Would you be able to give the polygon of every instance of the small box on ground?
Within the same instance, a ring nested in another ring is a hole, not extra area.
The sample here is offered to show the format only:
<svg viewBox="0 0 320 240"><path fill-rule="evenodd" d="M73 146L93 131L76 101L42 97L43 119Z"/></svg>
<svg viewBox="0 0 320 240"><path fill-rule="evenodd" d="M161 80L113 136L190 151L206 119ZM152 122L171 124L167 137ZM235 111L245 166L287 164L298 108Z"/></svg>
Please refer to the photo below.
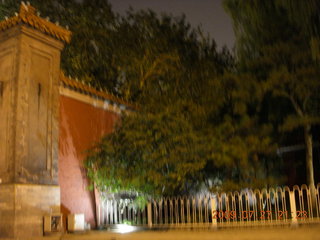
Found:
<svg viewBox="0 0 320 240"><path fill-rule="evenodd" d="M84 231L85 229L85 219L84 214L69 214L67 220L67 230L71 232L80 231Z"/></svg>

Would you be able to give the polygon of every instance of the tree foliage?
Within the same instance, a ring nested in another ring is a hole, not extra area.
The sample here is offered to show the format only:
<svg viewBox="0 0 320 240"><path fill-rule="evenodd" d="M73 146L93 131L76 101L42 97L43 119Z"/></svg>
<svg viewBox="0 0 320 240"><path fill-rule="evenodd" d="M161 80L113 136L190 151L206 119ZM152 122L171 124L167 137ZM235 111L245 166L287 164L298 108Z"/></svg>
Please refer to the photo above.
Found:
<svg viewBox="0 0 320 240"><path fill-rule="evenodd" d="M89 170L89 175L96 183L101 190L107 190L114 192L125 190L131 190L153 195L159 195L163 194L168 195L181 192L187 187L189 181L193 179L197 179L201 169L203 169L205 162L204 144L201 139L193 129L191 124L179 116L174 112L160 112L156 113L147 113L143 114L139 113L123 117L121 123L113 134L105 136L93 151L86 163Z"/></svg>
<svg viewBox="0 0 320 240"><path fill-rule="evenodd" d="M307 180L308 184L314 185L312 161L313 163L312 148L312 126L319 123L319 98L318 93L320 89L319 74L319 67L313 57L314 53L310 39L317 34L317 23L319 19L319 8L310 9L310 6L318 5L313 1L308 1L308 4L302 4L298 1L284 1L280 0L276 1L254 0L246 1L230 0L226 0L225 5L233 19L236 32L240 71L248 73L256 77L261 89L265 91L264 100L265 104L271 104L275 98L278 99L278 104L266 114L273 117L273 123L277 125L279 131L290 131L297 128L302 127L305 140L306 150ZM275 111L276 107L282 109L281 111ZM296 15L300 15L298 19L294 19ZM302 15L308 17L302 20Z"/></svg>
<svg viewBox="0 0 320 240"><path fill-rule="evenodd" d="M266 113L266 101L265 94L276 88L278 73L270 71L281 67L281 54L278 59L268 58L268 46L264 43L283 40L283 30L289 37L292 29L283 28L290 20L283 22L282 16L275 15L275 19L271 23L266 21L272 8L265 1L263 7L255 1L229 1L229 10L236 24L239 61L235 64L234 58L227 49L217 50L214 40L205 36L200 28L192 29L184 16L176 17L164 14L159 16L150 10L135 12L131 9L122 17L114 13L106 0L92 0L74 1L53 0L45 1L35 0L31 2L40 10L42 16L47 16L64 26L68 25L73 34L71 44L65 47L62 56L62 67L66 74L77 77L98 88L103 88L114 94L133 102L139 106L139 111L122 116L121 122L112 134L104 137L89 153L86 165L89 176L100 190L118 191L127 190L166 195L190 192L203 183L208 183L207 187L214 189L236 189L240 187L261 187L276 183L272 173L271 162L279 160L274 157L276 145L273 138L274 130L270 115ZM0 9L0 18L4 11L10 15L18 8L18 2L11 0L5 0ZM268 29L268 33L258 29ZM277 24L278 19L281 29Z"/></svg>

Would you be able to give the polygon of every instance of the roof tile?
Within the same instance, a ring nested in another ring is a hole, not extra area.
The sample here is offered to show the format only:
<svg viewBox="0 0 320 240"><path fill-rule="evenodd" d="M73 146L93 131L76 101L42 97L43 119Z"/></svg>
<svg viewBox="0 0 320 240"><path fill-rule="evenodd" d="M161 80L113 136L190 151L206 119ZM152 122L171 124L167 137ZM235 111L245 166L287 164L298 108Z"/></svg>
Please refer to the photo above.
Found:
<svg viewBox="0 0 320 240"><path fill-rule="evenodd" d="M132 109L135 110L137 109L137 106L113 95L106 92L96 90L96 89L92 87L68 77L65 76L63 72L61 72L60 76L60 80L63 86L69 88L70 88L78 92L81 92L104 100L108 100L115 103L123 105Z"/></svg>
<svg viewBox="0 0 320 240"><path fill-rule="evenodd" d="M4 31L9 28L13 26L21 24L25 24L35 28L44 33L56 38L56 39L69 43L71 39L71 32L68 30L37 16L35 8L29 5L23 3L20 5L20 9L19 13L12 17L7 19L0 22L0 31Z"/></svg>

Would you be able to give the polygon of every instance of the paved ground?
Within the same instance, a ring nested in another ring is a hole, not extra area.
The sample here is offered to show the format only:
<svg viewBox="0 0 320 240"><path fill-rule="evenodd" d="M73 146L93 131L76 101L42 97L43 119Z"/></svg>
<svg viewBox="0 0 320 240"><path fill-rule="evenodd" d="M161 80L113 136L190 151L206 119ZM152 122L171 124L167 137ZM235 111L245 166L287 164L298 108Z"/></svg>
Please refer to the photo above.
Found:
<svg viewBox="0 0 320 240"><path fill-rule="evenodd" d="M182 230L168 231L145 231L123 234L115 233L104 231L92 231L84 233L68 234L64 235L59 239L64 240L189 240L193 239L208 240L259 240L320 240L320 225L310 225L294 228L290 227L262 228L227 229L224 229L212 231L187 230L183 231Z"/></svg>

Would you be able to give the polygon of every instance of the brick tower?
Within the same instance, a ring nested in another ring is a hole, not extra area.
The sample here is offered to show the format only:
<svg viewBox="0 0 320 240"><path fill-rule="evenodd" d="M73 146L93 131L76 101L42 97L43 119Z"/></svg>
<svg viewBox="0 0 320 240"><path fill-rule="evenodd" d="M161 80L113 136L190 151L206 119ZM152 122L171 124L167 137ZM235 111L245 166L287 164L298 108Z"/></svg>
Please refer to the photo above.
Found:
<svg viewBox="0 0 320 240"><path fill-rule="evenodd" d="M71 33L67 30L37 16L33 7L22 2L19 13L15 16L0 22L0 238L24 238L28 236L39 236L43 234L43 216L60 210L60 189L58 183L58 158L59 88L60 54L64 44L70 41Z"/></svg>

